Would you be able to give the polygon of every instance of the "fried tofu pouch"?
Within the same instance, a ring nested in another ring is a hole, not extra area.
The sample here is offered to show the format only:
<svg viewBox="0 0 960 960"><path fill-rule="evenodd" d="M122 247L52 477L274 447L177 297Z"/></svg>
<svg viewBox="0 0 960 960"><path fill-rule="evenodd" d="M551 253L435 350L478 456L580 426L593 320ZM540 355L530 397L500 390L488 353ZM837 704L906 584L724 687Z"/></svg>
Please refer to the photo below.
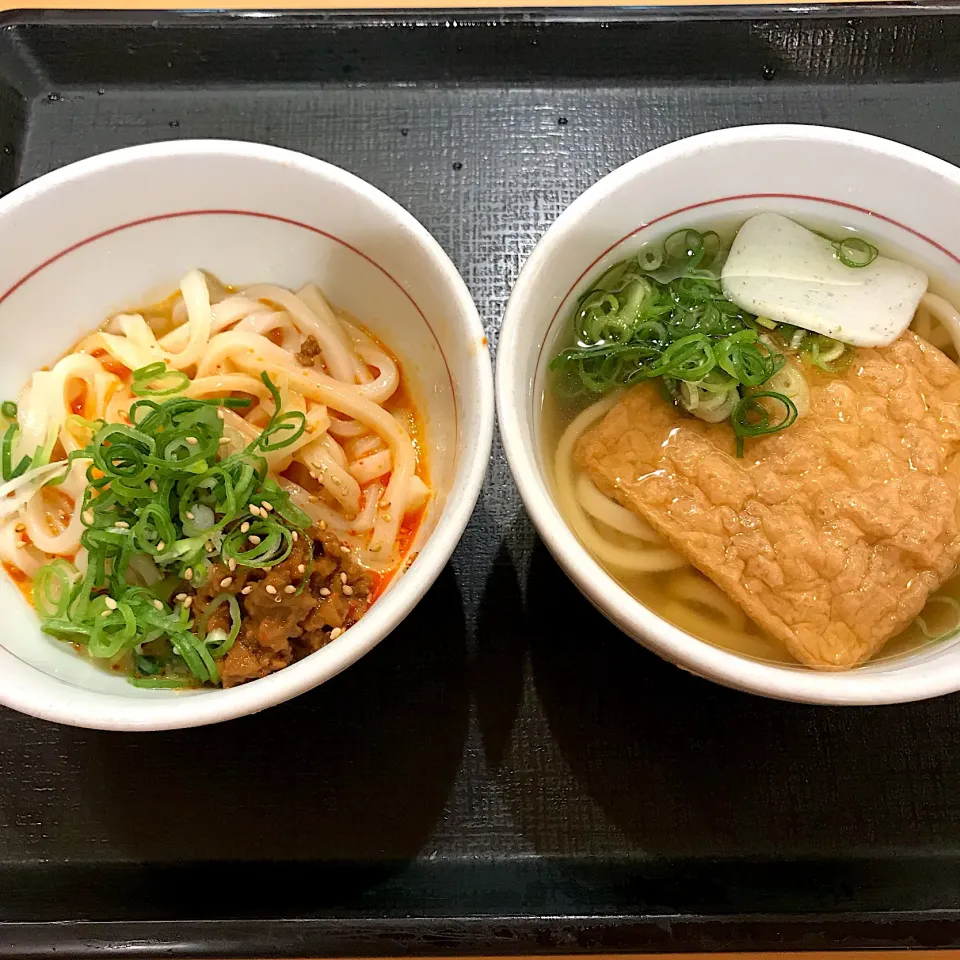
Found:
<svg viewBox="0 0 960 960"><path fill-rule="evenodd" d="M831 375L805 367L810 390L810 410L786 431L747 441L744 459L736 459L730 423L710 424L685 415L666 402L653 382L633 387L575 446L574 459L601 490L650 523L678 551L736 601L757 624L784 643L798 661L821 670L842 670L867 660L920 613L929 595L954 572L960 553L960 368L938 350L909 331L889 347L859 350L844 372Z"/></svg>

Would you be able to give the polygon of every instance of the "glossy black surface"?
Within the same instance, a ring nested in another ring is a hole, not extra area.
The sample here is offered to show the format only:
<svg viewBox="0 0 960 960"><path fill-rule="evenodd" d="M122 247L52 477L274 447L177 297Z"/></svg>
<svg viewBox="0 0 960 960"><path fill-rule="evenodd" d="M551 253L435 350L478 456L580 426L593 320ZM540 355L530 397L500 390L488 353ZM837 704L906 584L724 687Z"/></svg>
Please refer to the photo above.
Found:
<svg viewBox="0 0 960 960"><path fill-rule="evenodd" d="M264 714L213 728L140 736L85 732L0 712L0 955L237 956L960 945L960 698L882 709L828 709L769 702L721 689L664 664L616 632L580 598L536 539L497 446L478 510L450 566L408 622L363 661L322 688ZM340 164L390 193L423 222L456 261L477 302L493 346L510 285L539 236L573 197L619 164L662 143L703 130L763 120L820 123L882 134L960 163L960 16L952 11L884 6L867 10L623 12L266 16L60 14L9 16L0 26L0 187L4 192L59 165L106 150L162 138L231 137L285 145Z"/></svg>

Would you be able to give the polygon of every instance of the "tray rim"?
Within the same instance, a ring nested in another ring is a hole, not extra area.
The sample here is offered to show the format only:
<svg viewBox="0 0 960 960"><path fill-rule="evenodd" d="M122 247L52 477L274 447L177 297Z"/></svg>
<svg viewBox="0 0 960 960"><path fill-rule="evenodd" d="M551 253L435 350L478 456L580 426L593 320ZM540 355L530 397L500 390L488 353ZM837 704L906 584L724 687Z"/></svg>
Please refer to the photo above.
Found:
<svg viewBox="0 0 960 960"><path fill-rule="evenodd" d="M89 957L292 957L400 955L443 956L582 954L618 952L665 953L677 950L705 953L731 949L752 951L933 948L960 947L960 904L955 908L797 914L707 914L639 913L560 915L435 916L411 914L402 918L304 917L250 919L92 920L44 922L0 922L0 958L60 954L80 960ZM839 3L697 5L680 7L635 6L484 8L397 8L322 10L82 10L15 8L0 12L0 30L21 26L116 27L150 25L187 28L288 26L369 27L397 25L424 27L470 27L481 25L615 24L830 19L886 20L895 18L960 16L960 0L915 3L910 0Z"/></svg>
<svg viewBox="0 0 960 960"><path fill-rule="evenodd" d="M720 915L678 916L672 914L547 917L520 916L381 919L269 919L247 920L91 921L0 924L0 958L66 956L74 960L120 957L142 960L164 956L200 960L271 958L282 960L328 957L352 958L385 957L534 957L552 955L668 954L681 951L685 954L823 952L926 949L955 950L960 944L960 910L863 914L851 918L826 913L799 918L774 914L745 917Z"/></svg>
<svg viewBox="0 0 960 960"><path fill-rule="evenodd" d="M557 23L612 23L745 20L764 21L791 19L880 19L917 16L960 16L960 4L955 0L928 2L921 0L870 0L852 3L749 4L745 3L679 6L614 5L554 8L545 6L513 7L381 8L346 8L334 10L315 10L292 8L265 10L210 8L201 10L121 9L88 10L16 8L0 11L0 29L19 25L58 26L116 26L146 24L169 26L189 26L222 25L241 26L286 25L373 26L398 25L468 27L479 24L527 24L548 26Z"/></svg>

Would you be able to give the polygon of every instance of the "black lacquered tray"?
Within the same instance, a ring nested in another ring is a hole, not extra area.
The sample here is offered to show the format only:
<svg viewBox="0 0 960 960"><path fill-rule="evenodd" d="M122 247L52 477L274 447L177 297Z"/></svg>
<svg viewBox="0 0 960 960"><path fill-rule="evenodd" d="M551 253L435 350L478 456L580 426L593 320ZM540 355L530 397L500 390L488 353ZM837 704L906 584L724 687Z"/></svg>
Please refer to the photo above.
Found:
<svg viewBox="0 0 960 960"><path fill-rule="evenodd" d="M764 701L712 686L656 659L610 627L571 587L531 530L499 448L495 451L484 493L455 559L404 626L346 674L287 705L218 727L141 736L68 730L0 711L0 956L280 956L960 946L960 698L878 709L828 709ZM309 15L13 14L0 21L0 190L99 151L160 139L226 136L278 144L322 157L371 180L411 210L450 253L474 294L493 345L510 285L538 237L573 197L615 166L666 141L731 124L786 121L842 126L891 137L960 164L960 7L853 7Z"/></svg>

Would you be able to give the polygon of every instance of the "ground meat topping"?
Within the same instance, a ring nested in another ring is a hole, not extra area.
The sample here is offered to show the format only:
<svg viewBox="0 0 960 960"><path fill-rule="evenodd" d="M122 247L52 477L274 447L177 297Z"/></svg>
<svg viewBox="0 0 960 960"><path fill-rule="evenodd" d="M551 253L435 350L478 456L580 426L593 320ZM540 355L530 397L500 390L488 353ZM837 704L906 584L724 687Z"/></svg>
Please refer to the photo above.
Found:
<svg viewBox="0 0 960 960"><path fill-rule="evenodd" d="M308 367L313 367L316 359L321 353L321 349L317 340L313 335L308 335L304 340L299 350L295 355L297 361L301 366Z"/></svg>
<svg viewBox="0 0 960 960"><path fill-rule="evenodd" d="M204 583L195 592L192 607L198 621L213 598L224 593L235 594L240 605L242 623L238 637L230 650L218 663L223 686L228 687L267 675L307 656L334 640L361 617L371 602L372 585L369 577L350 554L344 553L337 535L314 528L294 542L290 555L277 566L267 569L241 567L231 570L223 564L214 565ZM229 630L229 611L222 603L210 617L207 629Z"/></svg>

